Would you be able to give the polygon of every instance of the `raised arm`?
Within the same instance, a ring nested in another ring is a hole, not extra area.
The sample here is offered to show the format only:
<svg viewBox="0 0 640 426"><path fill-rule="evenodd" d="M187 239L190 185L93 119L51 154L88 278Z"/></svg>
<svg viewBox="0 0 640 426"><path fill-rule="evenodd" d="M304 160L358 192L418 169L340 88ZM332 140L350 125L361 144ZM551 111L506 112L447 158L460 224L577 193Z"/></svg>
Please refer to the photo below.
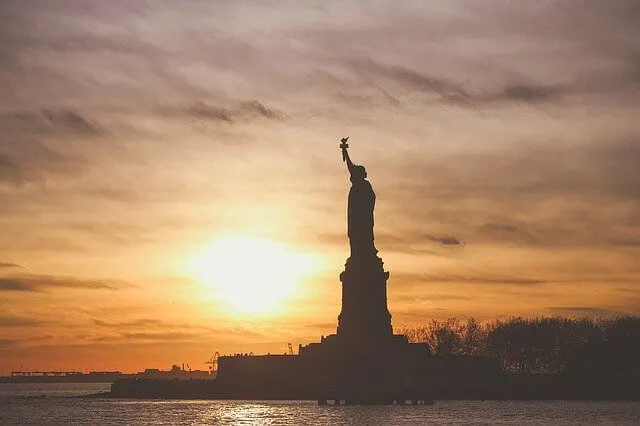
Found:
<svg viewBox="0 0 640 426"><path fill-rule="evenodd" d="M345 161L347 165L348 170L352 175L355 167L356 167L353 163L350 158L347 150L349 146L347 142L348 142L349 137L348 136L346 137L341 139L341 143L340 147L342 150L343 161Z"/></svg>
<svg viewBox="0 0 640 426"><path fill-rule="evenodd" d="M343 148L342 150L343 156L343 160L346 162L348 170L351 173L353 173L353 170L355 166L354 164L351 160L348 153L347 148Z"/></svg>

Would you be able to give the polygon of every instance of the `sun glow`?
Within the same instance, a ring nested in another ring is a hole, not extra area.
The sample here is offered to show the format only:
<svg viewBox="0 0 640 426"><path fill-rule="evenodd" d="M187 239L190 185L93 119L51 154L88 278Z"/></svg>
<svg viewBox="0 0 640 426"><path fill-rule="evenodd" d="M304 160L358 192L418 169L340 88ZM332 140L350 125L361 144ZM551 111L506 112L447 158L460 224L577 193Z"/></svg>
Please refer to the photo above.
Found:
<svg viewBox="0 0 640 426"><path fill-rule="evenodd" d="M295 297L302 279L312 273L316 263L314 258L310 255L298 253L288 250L286 246L269 240L246 237L225 237L217 240L210 246L192 259L188 266L190 271L204 286L213 291L214 297L225 302L234 311L246 314L261 314L273 312L282 308L286 301Z"/></svg>

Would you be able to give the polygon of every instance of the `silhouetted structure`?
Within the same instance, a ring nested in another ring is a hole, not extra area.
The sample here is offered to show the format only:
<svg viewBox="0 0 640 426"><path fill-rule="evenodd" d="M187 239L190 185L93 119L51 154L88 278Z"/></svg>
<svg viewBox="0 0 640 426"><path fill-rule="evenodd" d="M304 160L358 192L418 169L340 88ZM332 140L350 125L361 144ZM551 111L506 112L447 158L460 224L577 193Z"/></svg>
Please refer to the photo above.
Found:
<svg viewBox="0 0 640 426"><path fill-rule="evenodd" d="M352 184L348 198L348 232L351 254L340 277L342 284L342 310L338 318L338 335L353 342L366 343L365 341L392 336L391 316L387 307L386 283L390 273L384 271L382 260L378 257L374 242L374 218L375 194L370 183L366 180L367 174L364 166L353 164L347 150L346 137L341 144L343 159L346 162Z"/></svg>
<svg viewBox="0 0 640 426"><path fill-rule="evenodd" d="M417 404L429 400L423 379L429 367L430 350L426 343L409 343L405 335L394 335L387 303L387 280L390 274L385 271L374 244L374 218L375 194L371 185L366 179L367 175L365 168L352 162L348 152L347 137L340 146L352 183L348 198L347 220L350 254L340 278L342 285L342 306L338 319L337 332L316 343L300 346L298 355L224 356L217 357L218 371L215 386L174 384L170 386L159 381L143 384L123 381L115 382L111 392L118 396L170 396L178 393L183 397L258 398L309 398L323 400L344 400L348 402L404 403L406 398Z"/></svg>
<svg viewBox="0 0 640 426"><path fill-rule="evenodd" d="M211 398L224 399L316 399L322 404L327 402L404 404L407 400L417 405L438 398L465 399L519 399L638 398L640 393L632 377L561 377L557 375L517 377L501 374L501 365L506 359L502 353L487 353L487 339L513 338L512 333L502 333L502 324L497 324L493 334L485 335L481 326L472 320L468 323L464 334L458 332L453 323L433 330L431 342L438 356L432 356L428 340L418 338L418 330L411 330L413 344L406 335L394 334L387 304L387 281L390 275L385 270L374 244L374 218L375 196L364 167L353 164L348 153L347 137L339 145L351 176L352 186L349 193L347 223L351 253L340 276L342 284L342 302L336 333L322 338L320 342L299 346L299 354L266 355L256 356L244 354L215 357L218 368L216 380L118 380L112 386L113 397ZM522 352L522 342L512 342L498 347ZM459 347L465 350L453 352Z"/></svg>
<svg viewBox="0 0 640 426"><path fill-rule="evenodd" d="M320 343L313 343L300 347L299 354L310 360L312 364L321 368L324 387L339 389L373 389L377 391L402 388L412 386L412 393L416 388L415 379L424 375L430 353L428 345L423 343L410 344L405 335L394 335L387 303L387 283L389 272L384 271L382 259L378 257L374 242L374 218L375 194L370 183L366 180L367 174L364 167L353 163L348 152L347 137L340 146L349 172L352 184L348 199L348 232L351 254L340 277L342 284L342 305L338 320L337 333L322 339Z"/></svg>
<svg viewBox="0 0 640 426"><path fill-rule="evenodd" d="M154 368L149 368L137 373L123 373L119 371L91 371L86 373L78 371L12 371L9 376L0 377L0 382L27 383L54 383L58 382L67 383L82 383L86 382L99 383L106 383L125 378L143 379L142 378L164 379L187 380L202 379L213 380L215 377L215 372L204 370L197 370L186 369L177 365L172 365L171 370L162 370Z"/></svg>
<svg viewBox="0 0 640 426"><path fill-rule="evenodd" d="M347 220L347 233L350 241L351 257L355 256L364 258L377 254L374 243L374 212L376 196L371 185L366 179L367 175L365 167L361 165L356 165L352 162L348 153L348 149L347 138L343 138L341 145L343 160L347 166L352 184L348 197Z"/></svg>

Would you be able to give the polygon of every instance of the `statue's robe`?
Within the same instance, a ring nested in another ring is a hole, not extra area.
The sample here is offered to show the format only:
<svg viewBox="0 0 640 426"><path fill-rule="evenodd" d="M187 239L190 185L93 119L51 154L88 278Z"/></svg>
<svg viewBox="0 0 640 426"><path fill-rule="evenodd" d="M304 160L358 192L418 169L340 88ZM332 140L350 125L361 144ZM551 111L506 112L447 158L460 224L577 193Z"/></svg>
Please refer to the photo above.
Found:
<svg viewBox="0 0 640 426"><path fill-rule="evenodd" d="M365 180L358 180L352 184L348 198L348 234L350 241L352 255L363 254L375 254L377 251L374 246L374 220L375 194L370 183Z"/></svg>

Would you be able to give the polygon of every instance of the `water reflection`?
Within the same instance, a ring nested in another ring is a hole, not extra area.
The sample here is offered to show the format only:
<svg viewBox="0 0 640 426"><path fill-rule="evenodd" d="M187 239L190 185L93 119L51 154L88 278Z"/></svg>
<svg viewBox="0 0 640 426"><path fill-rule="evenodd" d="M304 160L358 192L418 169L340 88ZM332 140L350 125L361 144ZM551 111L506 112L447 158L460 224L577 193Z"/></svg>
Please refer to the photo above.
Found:
<svg viewBox="0 0 640 426"><path fill-rule="evenodd" d="M273 404L232 402L224 405L213 405L208 407L208 414L203 420L210 422L216 422L243 425L248 424L282 424L283 417L286 417L286 409Z"/></svg>
<svg viewBox="0 0 640 426"><path fill-rule="evenodd" d="M311 401L230 401L136 400L98 399L58 397L79 392L80 387L52 388L48 396L42 397L43 387L34 387L30 398L28 388L13 389L15 397L8 396L12 389L5 388L4 397L0 395L0 424L49 424L58 423L91 424L273 424L284 425L315 424L349 425L356 424L476 424L480 423L489 424L503 423L514 424L586 424L599 423L640 424L640 402L598 401L438 401L432 406L329 406L321 407Z"/></svg>

